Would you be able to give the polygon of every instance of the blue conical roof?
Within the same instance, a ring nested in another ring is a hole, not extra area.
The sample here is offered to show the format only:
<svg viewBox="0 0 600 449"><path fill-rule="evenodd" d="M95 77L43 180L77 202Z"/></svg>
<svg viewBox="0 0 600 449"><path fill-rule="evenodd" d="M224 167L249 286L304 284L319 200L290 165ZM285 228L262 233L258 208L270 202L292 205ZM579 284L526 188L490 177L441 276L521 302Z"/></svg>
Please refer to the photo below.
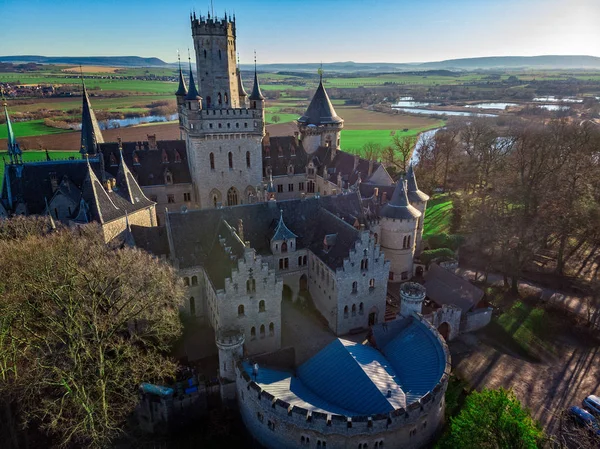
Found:
<svg viewBox="0 0 600 449"><path fill-rule="evenodd" d="M420 217L421 213L409 203L406 190L407 190L406 181L401 178L398 182L393 193L392 198L389 202L382 207L380 214L383 217L395 219L412 219Z"/></svg>
<svg viewBox="0 0 600 449"><path fill-rule="evenodd" d="M254 79L254 84L252 92L249 98L251 100L257 101L260 100L264 100L264 98L262 94L260 89L259 82L256 70L255 68Z"/></svg>
<svg viewBox="0 0 600 449"><path fill-rule="evenodd" d="M201 98L197 89L195 83L192 70L191 67L191 63L190 66L190 78L189 82L190 84L189 89L186 96L185 97L186 100L200 100Z"/></svg>
<svg viewBox="0 0 600 449"><path fill-rule="evenodd" d="M272 240L289 240L297 237L293 232L288 229L283 220L283 209L280 212L280 218L277 226L273 235Z"/></svg>
<svg viewBox="0 0 600 449"><path fill-rule="evenodd" d="M177 96L186 96L188 92L182 72L181 65L179 67L179 84L178 89L175 94Z"/></svg>
<svg viewBox="0 0 600 449"><path fill-rule="evenodd" d="M414 165L410 164L407 173L407 182L408 190L407 195L410 202L415 203L421 202L425 202L429 200L429 196L423 192L418 189L416 178L414 172L413 166Z"/></svg>

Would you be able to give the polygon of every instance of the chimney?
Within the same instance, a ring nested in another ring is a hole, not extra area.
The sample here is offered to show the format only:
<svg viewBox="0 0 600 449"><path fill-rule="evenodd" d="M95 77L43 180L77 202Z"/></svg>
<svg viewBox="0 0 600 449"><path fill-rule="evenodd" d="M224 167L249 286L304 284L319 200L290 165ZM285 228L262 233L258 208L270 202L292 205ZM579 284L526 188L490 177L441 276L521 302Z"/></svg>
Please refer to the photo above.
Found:
<svg viewBox="0 0 600 449"><path fill-rule="evenodd" d="M238 227L238 235L240 239L240 240L244 241L244 236L243 221L242 219L238 219L237 225Z"/></svg>
<svg viewBox="0 0 600 449"><path fill-rule="evenodd" d="M150 151L151 150L157 150L157 145L156 134L150 135L149 133L147 136L147 139Z"/></svg>
<svg viewBox="0 0 600 449"><path fill-rule="evenodd" d="M353 171L356 171L359 163L359 157L358 155L354 155L354 160Z"/></svg>
<svg viewBox="0 0 600 449"><path fill-rule="evenodd" d="M374 163L373 160L369 160L368 171L367 178L370 178L372 174L373 168Z"/></svg>

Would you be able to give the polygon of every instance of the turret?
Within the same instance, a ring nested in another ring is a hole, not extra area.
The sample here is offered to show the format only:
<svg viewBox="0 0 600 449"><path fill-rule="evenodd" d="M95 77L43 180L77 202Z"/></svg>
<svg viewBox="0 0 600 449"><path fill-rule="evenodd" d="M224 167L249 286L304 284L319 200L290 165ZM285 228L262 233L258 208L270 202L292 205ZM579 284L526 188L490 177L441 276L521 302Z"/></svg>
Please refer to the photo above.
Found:
<svg viewBox="0 0 600 449"><path fill-rule="evenodd" d="M185 103L187 109L193 111L197 111L202 109L201 98L195 84L191 63L191 58L189 58L189 89L185 97Z"/></svg>
<svg viewBox="0 0 600 449"><path fill-rule="evenodd" d="M390 281L397 282L410 279L413 274L413 260L415 252L415 241L417 226L421 213L409 203L407 195L407 187L405 179L400 179L396 186L391 200L381 208L380 215L381 239L381 246L385 254L386 258L390 260Z"/></svg>
<svg viewBox="0 0 600 449"><path fill-rule="evenodd" d="M343 119L338 116L328 96L323 84L322 72L320 69L320 80L319 85L304 115L297 120L299 130L304 150L310 154L317 150L320 147L329 147L333 148L332 157L340 147L340 134L344 123Z"/></svg>
<svg viewBox="0 0 600 449"><path fill-rule="evenodd" d="M83 92L82 111L81 142L81 152L83 159L88 155L95 155L97 150L97 144L104 142L95 114L92 108L84 82L82 77L82 88Z"/></svg>
<svg viewBox="0 0 600 449"><path fill-rule="evenodd" d="M216 336L216 343L219 355L219 371L221 379L228 381L235 381L235 363L243 357L243 347L245 340L243 331L239 330L232 330L230 331L219 331Z"/></svg>
<svg viewBox="0 0 600 449"><path fill-rule="evenodd" d="M417 183L412 163L410 163L407 175L407 183L408 191L407 193L410 204L416 208L421 213L421 217L418 221L416 240L416 247L415 252L416 256L419 256L422 250L422 245L423 225L426 207L429 196L418 189Z"/></svg>
<svg viewBox="0 0 600 449"><path fill-rule="evenodd" d="M185 98L188 92L182 72L180 57L178 52L179 75L179 83L178 88L175 94L177 99L178 109L183 106L185 102Z"/></svg>
<svg viewBox="0 0 600 449"><path fill-rule="evenodd" d="M244 88L242 78L241 71L239 67L239 55L238 57L238 65L236 71L238 82L239 103L239 107L242 108L246 108L248 107L247 98L247 94Z"/></svg>
<svg viewBox="0 0 600 449"><path fill-rule="evenodd" d="M422 307L426 294L426 290L424 286L420 284L411 282L406 282L400 285L400 315L404 317L409 317L414 314L422 314Z"/></svg>
<svg viewBox="0 0 600 449"><path fill-rule="evenodd" d="M256 57L255 59L254 83L252 92L249 98L250 102L250 108L255 109L264 110L265 99L261 92L258 78L257 74L256 61Z"/></svg>

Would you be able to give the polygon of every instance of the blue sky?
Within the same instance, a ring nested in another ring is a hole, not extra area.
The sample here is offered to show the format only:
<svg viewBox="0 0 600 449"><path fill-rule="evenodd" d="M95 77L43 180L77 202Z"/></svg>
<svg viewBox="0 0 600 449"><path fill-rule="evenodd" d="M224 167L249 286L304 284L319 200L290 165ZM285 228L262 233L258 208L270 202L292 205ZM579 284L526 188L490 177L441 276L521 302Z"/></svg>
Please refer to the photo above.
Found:
<svg viewBox="0 0 600 449"><path fill-rule="evenodd" d="M213 0L215 14L222 16L225 11L235 11L237 19L238 45L242 63L251 63L254 48L261 63L284 62L328 62L345 61L368 62L408 62L431 61L464 57L515 55L564 54L584 54L600 56L600 0L258 0ZM205 15L211 0L199 2L175 0L0 0L0 55L31 54L50 56L75 56L122 55L155 56L169 62L176 61L176 50L192 46L188 14L193 7Z"/></svg>

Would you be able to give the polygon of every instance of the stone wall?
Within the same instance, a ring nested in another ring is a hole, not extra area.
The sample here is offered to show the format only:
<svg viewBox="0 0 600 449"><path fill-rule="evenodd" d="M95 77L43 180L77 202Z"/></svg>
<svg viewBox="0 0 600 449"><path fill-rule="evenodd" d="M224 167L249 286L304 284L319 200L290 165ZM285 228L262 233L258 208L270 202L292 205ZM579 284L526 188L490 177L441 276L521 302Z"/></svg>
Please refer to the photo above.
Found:
<svg viewBox="0 0 600 449"><path fill-rule="evenodd" d="M461 328L461 320L462 310L456 306L452 305L443 305L441 308L436 310L430 314L423 317L432 324L436 329L440 330L440 328L445 322L448 326L448 341L450 341L459 335Z"/></svg>
<svg viewBox="0 0 600 449"><path fill-rule="evenodd" d="M407 280L412 276L413 270L413 262L415 247L415 242L417 223L415 219L392 219L384 217L380 219L381 239L381 246L386 258L390 261L390 272L394 274L390 276L390 280L394 282L399 282L403 280ZM404 247L404 237L410 237L410 246Z"/></svg>
<svg viewBox="0 0 600 449"><path fill-rule="evenodd" d="M167 208L171 211L181 211L184 206L190 209L198 206L193 196L194 191L191 183L174 184L154 185L141 187L146 197L152 201L156 202L157 226L165 225L165 209ZM190 201L184 199L189 195Z"/></svg>
<svg viewBox="0 0 600 449"><path fill-rule="evenodd" d="M156 211L155 206L150 206L150 207L142 209L130 214L126 217L125 215L117 219L102 224L102 228L106 242L110 241L125 231L128 219L130 225L136 225L146 227L151 227L156 226Z"/></svg>
<svg viewBox="0 0 600 449"><path fill-rule="evenodd" d="M469 332L477 330L484 327L490 323L492 317L493 309L491 308L483 308L467 313L462 322L460 332Z"/></svg>
<svg viewBox="0 0 600 449"><path fill-rule="evenodd" d="M218 317L215 330L239 329L244 335L247 354L255 354L274 351L281 348L281 303L283 280L276 276L275 271L269 268L268 264L263 262L262 257L256 254L254 249L246 247L244 257L237 262L237 270L233 270L231 277L225 280L225 286L222 297L217 300Z"/></svg>
<svg viewBox="0 0 600 449"><path fill-rule="evenodd" d="M301 198L302 193L306 194L306 189L307 177L305 172L275 177L273 179L273 183L276 190L275 194L277 201ZM290 183L292 186L292 190L290 190ZM268 179L264 181L268 183Z"/></svg>
<svg viewBox="0 0 600 449"><path fill-rule="evenodd" d="M186 293L184 301L180 308L192 317L195 317L198 322L205 322L207 319L207 287L209 287L208 280L203 268L199 267L194 267L182 270L177 273L182 277L186 289Z"/></svg>
<svg viewBox="0 0 600 449"><path fill-rule="evenodd" d="M370 448L383 442L383 447L416 449L428 445L441 430L444 422L445 400L444 396L450 371L450 359L447 346L440 336L436 333L446 355L446 368L438 384L418 401L390 413L370 416L355 416L351 417L310 411L290 404L261 389L238 364L237 369L237 398L242 418L248 430L265 448L296 448L300 449L308 447L355 448L360 444ZM435 331L428 323L424 322L434 333Z"/></svg>

